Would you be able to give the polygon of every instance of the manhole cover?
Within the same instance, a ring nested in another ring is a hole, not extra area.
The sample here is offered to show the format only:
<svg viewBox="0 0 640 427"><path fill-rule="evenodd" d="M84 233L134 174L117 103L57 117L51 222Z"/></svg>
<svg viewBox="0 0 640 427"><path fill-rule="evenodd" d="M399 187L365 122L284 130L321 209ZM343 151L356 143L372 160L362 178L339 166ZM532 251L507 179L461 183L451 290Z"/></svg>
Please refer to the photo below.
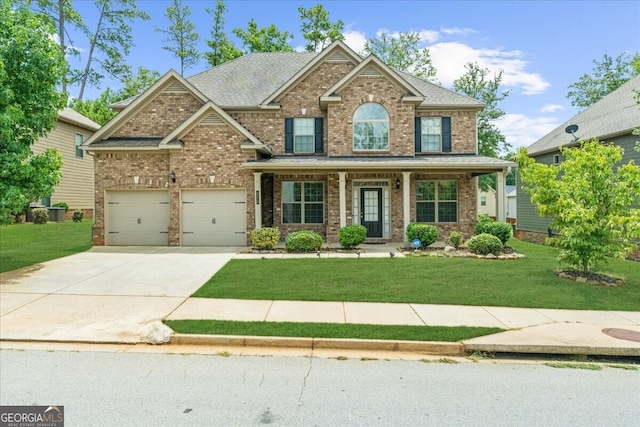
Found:
<svg viewBox="0 0 640 427"><path fill-rule="evenodd" d="M605 334L614 338L636 342L640 342L640 333L632 330L616 328L606 328L601 331Z"/></svg>

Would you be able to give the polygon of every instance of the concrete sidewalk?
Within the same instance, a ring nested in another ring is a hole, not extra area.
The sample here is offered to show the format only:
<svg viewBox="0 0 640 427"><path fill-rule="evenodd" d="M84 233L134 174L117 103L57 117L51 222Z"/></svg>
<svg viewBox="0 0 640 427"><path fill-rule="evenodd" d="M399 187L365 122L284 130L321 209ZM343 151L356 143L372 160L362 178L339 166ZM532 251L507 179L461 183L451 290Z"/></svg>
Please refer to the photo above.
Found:
<svg viewBox="0 0 640 427"><path fill-rule="evenodd" d="M347 323L395 325L474 326L498 327L508 331L453 344L464 351L570 354L640 357L640 312L588 311L411 304L340 302L267 301L193 298L189 297L231 258L286 257L302 256L282 253L251 254L241 248L96 247L88 251L0 275L0 341L80 342L91 343L164 343L178 341L172 331L162 323L162 319L203 319ZM243 345L317 346L321 345L345 348L390 349L407 348L426 354L437 350L436 344L424 344L353 340L299 340L255 337L251 339L243 337L235 340ZM359 255L354 251L322 251L319 257L377 257L402 256L393 245L368 245ZM199 343L214 345L230 342L228 337L196 338ZM319 254L301 255L315 258Z"/></svg>

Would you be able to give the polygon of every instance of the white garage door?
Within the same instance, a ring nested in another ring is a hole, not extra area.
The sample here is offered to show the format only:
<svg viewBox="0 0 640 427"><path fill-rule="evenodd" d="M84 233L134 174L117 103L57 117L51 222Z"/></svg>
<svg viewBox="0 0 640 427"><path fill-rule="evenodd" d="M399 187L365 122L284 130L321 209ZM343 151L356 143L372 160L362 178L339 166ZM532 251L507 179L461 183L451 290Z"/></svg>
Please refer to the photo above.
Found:
<svg viewBox="0 0 640 427"><path fill-rule="evenodd" d="M183 190L182 195L182 246L246 246L246 207L244 190Z"/></svg>
<svg viewBox="0 0 640 427"><path fill-rule="evenodd" d="M167 191L109 191L106 196L106 245L126 245L135 246L139 245L158 246L168 246L169 206L169 195Z"/></svg>

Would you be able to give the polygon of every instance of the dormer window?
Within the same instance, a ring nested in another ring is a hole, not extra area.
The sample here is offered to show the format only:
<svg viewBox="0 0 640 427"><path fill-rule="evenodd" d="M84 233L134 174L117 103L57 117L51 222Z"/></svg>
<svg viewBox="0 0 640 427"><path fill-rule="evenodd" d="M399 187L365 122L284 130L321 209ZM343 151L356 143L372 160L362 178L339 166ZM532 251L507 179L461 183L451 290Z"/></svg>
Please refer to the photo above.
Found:
<svg viewBox="0 0 640 427"><path fill-rule="evenodd" d="M354 151L389 151L389 116L386 110L381 105L374 103L367 103L360 106L355 112L353 118L353 147Z"/></svg>

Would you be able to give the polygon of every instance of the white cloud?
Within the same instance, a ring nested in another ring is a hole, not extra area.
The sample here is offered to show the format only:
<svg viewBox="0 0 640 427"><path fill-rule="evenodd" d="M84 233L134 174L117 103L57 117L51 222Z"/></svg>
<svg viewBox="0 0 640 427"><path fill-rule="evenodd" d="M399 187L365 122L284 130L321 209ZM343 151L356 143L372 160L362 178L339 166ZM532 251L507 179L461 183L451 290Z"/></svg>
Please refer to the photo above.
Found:
<svg viewBox="0 0 640 427"><path fill-rule="evenodd" d="M364 33L359 31L348 30L342 33L345 36L344 43L352 49L357 53L363 52L365 44L367 39Z"/></svg>
<svg viewBox="0 0 640 427"><path fill-rule="evenodd" d="M527 147L550 132L561 124L556 117L528 117L522 114L506 114L493 122L505 137L507 142L512 145L512 150L516 150L521 147Z"/></svg>
<svg viewBox="0 0 640 427"><path fill-rule="evenodd" d="M508 87L519 87L524 95L537 94L546 90L551 85L539 74L526 71L527 62L522 59L523 53L517 50L507 51L501 48L495 49L477 49L465 44L457 42L440 42L428 47L433 64L438 73L437 77L445 87L450 87L453 81L465 73L464 65L470 62L477 62L480 67L487 68L493 72L503 71L502 84Z"/></svg>
<svg viewBox="0 0 640 427"><path fill-rule="evenodd" d="M540 110L541 113L551 113L562 110L566 107L556 104L545 104Z"/></svg>
<svg viewBox="0 0 640 427"><path fill-rule="evenodd" d="M468 28L453 27L449 28L442 27L440 30L441 33L448 35L459 35L466 36L468 35L476 32L475 30Z"/></svg>

